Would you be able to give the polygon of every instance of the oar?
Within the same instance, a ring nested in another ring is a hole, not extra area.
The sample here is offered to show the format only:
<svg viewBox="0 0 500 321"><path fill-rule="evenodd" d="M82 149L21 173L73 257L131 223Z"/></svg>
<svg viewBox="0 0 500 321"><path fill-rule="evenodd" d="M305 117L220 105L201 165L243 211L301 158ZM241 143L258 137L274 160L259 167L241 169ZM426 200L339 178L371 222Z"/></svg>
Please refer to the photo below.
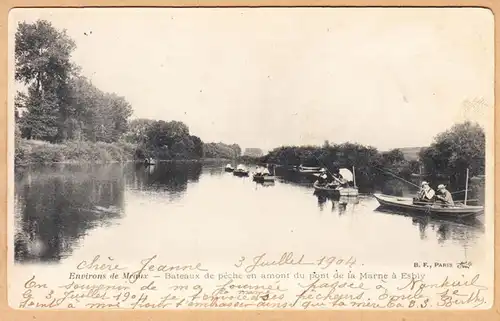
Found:
<svg viewBox="0 0 500 321"><path fill-rule="evenodd" d="M462 190L460 191L456 191L451 193L451 194L455 194L460 193L467 191L472 191L470 190Z"/></svg>
<svg viewBox="0 0 500 321"><path fill-rule="evenodd" d="M392 176L401 180L418 188L419 188L421 187L417 185L402 178L388 171L385 171L376 167L373 168L380 170L379 171L392 175L390 176Z"/></svg>

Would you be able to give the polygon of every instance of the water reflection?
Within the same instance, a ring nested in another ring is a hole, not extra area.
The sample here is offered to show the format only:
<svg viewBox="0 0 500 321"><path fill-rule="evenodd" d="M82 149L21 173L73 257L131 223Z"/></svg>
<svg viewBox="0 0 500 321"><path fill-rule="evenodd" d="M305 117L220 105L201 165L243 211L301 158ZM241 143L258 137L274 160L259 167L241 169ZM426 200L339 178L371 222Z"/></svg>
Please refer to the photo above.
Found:
<svg viewBox="0 0 500 321"><path fill-rule="evenodd" d="M188 182L198 182L203 166L199 163L166 163L152 166L145 166L141 164L124 166L120 165L89 166L57 165L38 168L28 168L18 169L15 174L15 237L14 246L15 260L19 262L38 261L57 261L69 255L82 237L88 234L88 231L96 227L110 225L114 219L121 218L124 210L124 192L126 188L148 191L159 191L171 200L177 199L187 190Z"/></svg>
<svg viewBox="0 0 500 321"><path fill-rule="evenodd" d="M319 211L323 211L329 202L331 205L331 212L337 212L339 216L343 215L347 213L351 213L355 211L357 205L361 203L359 197L331 196L326 196L320 193L314 193L315 197L317 198Z"/></svg>
<svg viewBox="0 0 500 321"><path fill-rule="evenodd" d="M449 240L457 241L463 244L473 241L478 238L480 234L484 233L484 225L481 220L476 218L464 219L453 218L439 219L428 216L416 214L410 214L406 212L399 211L392 209L388 209L381 207L374 209L374 213L377 213L401 216L411 218L412 225L418 228L420 239L424 240L428 238L429 229L436 233L435 237L440 245Z"/></svg>
<svg viewBox="0 0 500 321"><path fill-rule="evenodd" d="M116 166L86 167L81 168L77 171L74 167L64 166L51 167L40 169L26 169L17 173L15 187L16 191L15 200L15 242L14 249L16 261L30 261L34 260L49 261L56 261L70 254L77 241L91 229L98 225L109 224L110 219L121 218L124 201L124 182L122 169Z"/></svg>
<svg viewBox="0 0 500 321"><path fill-rule="evenodd" d="M267 182L254 182L256 186L256 189L261 188L267 188L275 186L275 182L273 181L269 181Z"/></svg>
<svg viewBox="0 0 500 321"><path fill-rule="evenodd" d="M281 222L289 222L304 234L304 238L297 241L308 242L313 231L322 231L326 240L335 236L342 237L341 245L350 242L374 254L380 248L392 248L395 239L379 237L387 228L394 231L400 245L412 249L427 249L440 256L453 256L457 252L447 250L457 245L452 242L442 246L449 239L464 247L470 246L480 237L484 227L480 221L442 221L427 217L420 217L377 208L378 202L371 196L349 197L332 197L315 195L309 178L300 179L297 174L292 181L281 178L275 182L257 183L250 178L238 178L224 171L224 165L193 162L167 162L149 166L131 164L125 165L117 164L102 166L47 166L40 168L17 169L15 173L15 259L19 262L35 261L54 262L70 255L75 248L97 236L88 236L90 230L104 226L117 244L102 244L112 251L114 246L126 243L129 238L130 228L119 229L124 226L141 224L159 229L158 237L170 241L177 240L175 232L190 233L193 229L197 231L197 242L216 247L221 245L214 240L213 234L196 224L202 222L206 223L215 218L225 220L224 228L236 232L225 239L224 243L246 244L247 233L267 233L265 237L283 240L284 246L295 240L287 239L289 229L280 231ZM397 180L389 180L377 186L386 194L407 196L416 191L410 186ZM151 246L151 238L146 238L135 241L142 247ZM268 226L260 224L252 226L253 222L260 222L264 219L276 220ZM138 209L163 215L140 215ZM264 209L272 211L272 216L266 215ZM163 234L164 226L172 230ZM372 246L374 240L378 242L376 248Z"/></svg>
<svg viewBox="0 0 500 321"><path fill-rule="evenodd" d="M135 164L135 171L128 171L127 180L127 184L130 188L138 190L149 191L165 192L169 195L170 199L178 198L184 192L187 190L188 182L197 182L199 179L202 172L202 164L198 162L166 162L150 166L144 166L141 164Z"/></svg>

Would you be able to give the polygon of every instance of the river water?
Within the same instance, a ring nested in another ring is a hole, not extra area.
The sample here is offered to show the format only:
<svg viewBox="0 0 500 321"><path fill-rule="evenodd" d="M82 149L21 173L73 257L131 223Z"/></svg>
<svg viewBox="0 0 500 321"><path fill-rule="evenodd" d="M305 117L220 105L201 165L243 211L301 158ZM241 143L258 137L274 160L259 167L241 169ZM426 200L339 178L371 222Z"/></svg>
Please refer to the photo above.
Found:
<svg viewBox="0 0 500 321"><path fill-rule="evenodd" d="M333 255L353 255L378 264L397 265L419 260L448 261L474 260L482 257L486 245L483 218L470 222L453 222L380 211L376 199L368 194L355 199L332 200L315 196L310 182L294 182L281 178L273 185L266 186L254 183L250 177L242 178L224 172L223 164L179 163L162 163L148 168L134 164L88 165L58 165L17 169L15 175L14 230L14 256L17 263L46 263L64 264L65 260L88 259L96 254L109 255L119 252L122 259L136 259L140 255L157 254L163 256L175 255L178 260L195 258L203 262L229 262L240 256L258 249L270 252L289 251L300 253L329 253Z"/></svg>

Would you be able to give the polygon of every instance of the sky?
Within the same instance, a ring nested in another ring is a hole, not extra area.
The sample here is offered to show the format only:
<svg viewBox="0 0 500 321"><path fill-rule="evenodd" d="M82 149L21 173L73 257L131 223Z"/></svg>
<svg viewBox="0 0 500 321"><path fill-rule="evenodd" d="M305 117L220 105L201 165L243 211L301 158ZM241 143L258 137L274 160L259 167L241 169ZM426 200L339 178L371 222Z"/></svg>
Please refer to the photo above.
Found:
<svg viewBox="0 0 500 321"><path fill-rule="evenodd" d="M490 10L475 8L164 8L98 8L52 9L15 9L10 12L9 21L11 55L15 26L21 21L49 20L57 29L64 29L78 45L71 58L99 89L124 96L133 107L133 118L143 118L181 121L187 124L191 133L198 136L205 142L238 143L242 148L257 147L267 150L284 145L320 144L327 140L333 143L356 142L385 150L400 147L417 147L429 145L437 134L466 119L476 121L488 128L492 128L494 97L494 20Z"/></svg>

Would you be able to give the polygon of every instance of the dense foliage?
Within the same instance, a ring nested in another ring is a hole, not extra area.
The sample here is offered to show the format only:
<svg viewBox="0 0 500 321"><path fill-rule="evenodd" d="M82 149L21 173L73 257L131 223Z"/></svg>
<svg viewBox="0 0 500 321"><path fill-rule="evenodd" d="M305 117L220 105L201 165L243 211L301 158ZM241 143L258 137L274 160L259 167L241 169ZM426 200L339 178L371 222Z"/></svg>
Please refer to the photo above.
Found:
<svg viewBox="0 0 500 321"><path fill-rule="evenodd" d="M354 165L356 169L356 180L362 184L368 185L373 181L373 177L382 174L377 170L383 163L383 158L376 148L353 143L346 143L336 145L326 144L322 147L314 146L293 146L281 147L273 150L263 157L261 161L288 166L295 166L299 165L310 166L320 166L325 167L330 171L334 171L340 168L352 168Z"/></svg>
<svg viewBox="0 0 500 321"><path fill-rule="evenodd" d="M169 121L171 122L143 119L135 119L130 122L129 130L126 135L126 140L137 145L136 158L141 159L147 157L163 160L180 159L198 159L203 157L203 143L200 138L189 133L189 128L184 123L177 121Z"/></svg>
<svg viewBox="0 0 500 321"><path fill-rule="evenodd" d="M470 170L470 176L484 174L485 164L485 134L483 128L476 123L468 122L455 125L448 130L437 135L430 147L422 149L419 156L426 173L432 174L442 173L455 179L461 179L467 168Z"/></svg>
<svg viewBox="0 0 500 321"><path fill-rule="evenodd" d="M68 37L65 31L58 31L48 22L41 19L32 24L23 22L19 24L15 38L15 58L16 62L15 79L26 86L26 91L17 93L15 100L15 106L16 110L23 108L27 111L18 119L19 129L23 138L44 140L53 143L72 139L79 140L87 140L93 142L116 142L127 129L127 121L132 112L130 104L122 97L115 94L103 92L94 86L84 77L78 74L78 67L71 62L71 53L76 47L74 41Z"/></svg>
<svg viewBox="0 0 500 321"><path fill-rule="evenodd" d="M239 145L235 144L230 145L218 142L220 143L204 143L204 157L209 158L220 158L231 159L238 158L241 154L241 149Z"/></svg>
<svg viewBox="0 0 500 321"><path fill-rule="evenodd" d="M262 150L259 148L246 148L243 154L244 156L253 157L261 157L264 155Z"/></svg>
<svg viewBox="0 0 500 321"><path fill-rule="evenodd" d="M24 85L24 90L17 92L15 99L16 135L16 163L28 163L32 161L78 161L72 156L88 150L87 146L95 146L94 142L125 144L123 141L136 146L134 154L136 159L151 157L158 159L198 159L202 157L223 158L234 158L242 154L239 145L226 145L221 143L204 145L200 138L189 133L189 129L184 123L176 121L160 121L143 119L129 120L132 113L132 107L124 98L113 93L106 93L94 86L91 81L79 74L79 67L71 62L71 55L76 46L73 40L64 31L58 31L48 21L39 20L31 24L24 22L18 25L15 38L15 58L16 62L15 79ZM117 157L113 151L108 158L109 145L98 154L91 152L81 160L95 160L98 155L103 155L103 160L128 159L129 148ZM68 144L72 141L89 143ZM48 148L46 153L40 152L44 148ZM57 147L55 143L65 145Z"/></svg>
<svg viewBox="0 0 500 321"><path fill-rule="evenodd" d="M369 185L380 175L389 175L394 174L400 177L408 179L412 173L419 173L421 169L429 177L449 177L452 184L456 181L465 182L463 175L468 167L471 176L484 174L485 158L485 137L484 130L477 124L466 122L454 126L450 129L437 135L433 144L429 147L421 150L419 156L420 160L408 159L402 150L394 149L387 152L380 152L373 147L350 143L332 145L327 141L321 146L291 146L276 148L263 157L260 161L286 166L320 166L325 167L330 171L343 167L348 168L356 167L356 176L361 184Z"/></svg>

